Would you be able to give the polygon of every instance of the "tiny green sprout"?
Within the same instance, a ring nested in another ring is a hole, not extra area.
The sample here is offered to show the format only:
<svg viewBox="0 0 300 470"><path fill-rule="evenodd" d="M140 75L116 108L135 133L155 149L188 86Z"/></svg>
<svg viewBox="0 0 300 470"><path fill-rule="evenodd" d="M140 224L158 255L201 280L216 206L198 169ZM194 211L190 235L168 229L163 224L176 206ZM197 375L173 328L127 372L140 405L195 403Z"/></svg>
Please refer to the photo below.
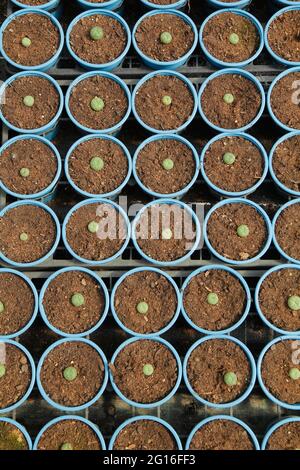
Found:
<svg viewBox="0 0 300 470"><path fill-rule="evenodd" d="M223 97L224 102L227 104L232 104L234 101L234 96L230 93L226 93Z"/></svg>
<svg viewBox="0 0 300 470"><path fill-rule="evenodd" d="M92 39L96 41L103 39L104 35L104 32L102 28L98 26L93 26L90 31L90 35L91 39Z"/></svg>
<svg viewBox="0 0 300 470"><path fill-rule="evenodd" d="M97 171L97 172L102 170L104 166L104 162L102 158L100 157L94 156L90 161L90 168L95 171Z"/></svg>
<svg viewBox="0 0 300 470"><path fill-rule="evenodd" d="M0 378L4 377L5 373L6 373L6 369L5 365L0 363Z"/></svg>
<svg viewBox="0 0 300 470"><path fill-rule="evenodd" d="M96 96L91 100L90 105L93 111L98 112L102 111L104 109L105 105L105 104L102 98Z"/></svg>
<svg viewBox="0 0 300 470"><path fill-rule="evenodd" d="M239 38L238 34L234 33L231 33L229 37L229 40L232 45L237 45L239 42Z"/></svg>
<svg viewBox="0 0 300 470"><path fill-rule="evenodd" d="M92 221L88 224L88 228L87 226L89 232L92 233L97 233L99 226L98 222Z"/></svg>
<svg viewBox="0 0 300 470"><path fill-rule="evenodd" d="M5 310L5 306L3 302L1 300L0 303L0 314L2 314Z"/></svg>
<svg viewBox="0 0 300 470"><path fill-rule="evenodd" d="M72 305L76 307L80 307L85 304L85 299L83 295L80 293L76 293L72 295L71 300Z"/></svg>
<svg viewBox="0 0 300 470"><path fill-rule="evenodd" d="M170 240L172 238L173 234L171 229L170 228L166 228L162 230L162 239L165 240Z"/></svg>
<svg viewBox="0 0 300 470"><path fill-rule="evenodd" d="M209 305L213 305L214 306L218 304L219 300L218 295L215 293L211 293L213 292L209 293L207 297L207 301Z"/></svg>
<svg viewBox="0 0 300 470"><path fill-rule="evenodd" d="M154 367L150 364L145 364L143 367L143 372L145 376L151 376L154 372Z"/></svg>
<svg viewBox="0 0 300 470"><path fill-rule="evenodd" d="M297 368L291 368L289 371L289 377L293 380L299 380L300 378L300 370Z"/></svg>
<svg viewBox="0 0 300 470"><path fill-rule="evenodd" d="M172 37L171 33L167 32L162 32L160 35L160 40L162 44L166 44L166 45L171 43L172 41Z"/></svg>
<svg viewBox="0 0 300 470"><path fill-rule="evenodd" d="M230 152L226 152L223 156L223 161L226 165L230 165L234 164L235 160L236 160L236 156L232 153Z"/></svg>
<svg viewBox="0 0 300 470"><path fill-rule="evenodd" d="M172 103L172 98L170 96L166 95L164 97L163 95L162 102L164 106L170 106Z"/></svg>
<svg viewBox="0 0 300 470"><path fill-rule="evenodd" d="M235 373L233 372L228 372L224 374L224 380L225 384L229 386L233 386L237 385L237 377Z"/></svg>
<svg viewBox="0 0 300 470"><path fill-rule="evenodd" d="M63 374L64 378L68 381L74 381L78 375L77 372L76 368L72 366L70 366L65 369L64 368Z"/></svg>
<svg viewBox="0 0 300 470"><path fill-rule="evenodd" d="M138 303L136 307L138 313L143 314L141 315L146 315L149 309L149 307L147 303L143 301L142 301Z"/></svg>
<svg viewBox="0 0 300 470"><path fill-rule="evenodd" d="M67 442L68 443L63 443L60 448L60 450L65 451L72 451L73 449L73 448L72 444Z"/></svg>
<svg viewBox="0 0 300 470"><path fill-rule="evenodd" d="M295 311L299 311L300 309L300 297L296 295L292 296L291 295L288 299L288 306L291 310Z"/></svg>
<svg viewBox="0 0 300 470"><path fill-rule="evenodd" d="M162 165L165 170L168 171L172 170L174 167L174 163L172 159L168 158L167 158L163 160Z"/></svg>
<svg viewBox="0 0 300 470"><path fill-rule="evenodd" d="M21 241L25 242L28 241L29 237L27 233L23 232L22 232L19 237Z"/></svg>
<svg viewBox="0 0 300 470"><path fill-rule="evenodd" d="M26 48L30 47L32 42L31 42L30 38L26 37L23 37L21 41L22 46Z"/></svg>
<svg viewBox="0 0 300 470"><path fill-rule="evenodd" d="M239 225L237 229L237 235L242 238L247 238L249 236L250 232L249 227L246 225Z"/></svg>
<svg viewBox="0 0 300 470"><path fill-rule="evenodd" d="M26 107L33 107L35 100L33 96L28 95L23 98L23 102Z"/></svg>
<svg viewBox="0 0 300 470"><path fill-rule="evenodd" d="M29 177L30 173L30 170L27 168L21 168L19 172L20 176L24 178L25 178Z"/></svg>

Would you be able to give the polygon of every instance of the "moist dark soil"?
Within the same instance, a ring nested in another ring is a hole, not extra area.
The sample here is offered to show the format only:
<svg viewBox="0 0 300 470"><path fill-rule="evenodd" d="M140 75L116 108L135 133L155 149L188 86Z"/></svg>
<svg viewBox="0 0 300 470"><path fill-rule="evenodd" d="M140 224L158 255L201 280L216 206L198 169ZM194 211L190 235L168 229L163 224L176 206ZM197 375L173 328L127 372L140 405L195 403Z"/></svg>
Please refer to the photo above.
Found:
<svg viewBox="0 0 300 470"><path fill-rule="evenodd" d="M284 141L278 145L273 155L272 163L274 172L278 179L283 184L288 188L294 191L300 191L300 135L296 135Z"/></svg>
<svg viewBox="0 0 300 470"><path fill-rule="evenodd" d="M234 276L228 272L221 269L219 270L208 270L198 274L192 278L184 291L183 300L184 307L187 314L194 324L201 328L212 331L217 331L225 329L236 323L244 313L247 299L245 291L239 280ZM218 295L219 301L217 305L210 305L207 300L208 293L214 293Z"/></svg>
<svg viewBox="0 0 300 470"><path fill-rule="evenodd" d="M273 345L265 354L262 362L261 371L261 375L265 386L269 391L273 395L278 399L289 404L297 404L300 400L300 381L291 379L289 376L289 370L295 367L295 359L293 362L293 357L296 356L297 349L295 349L296 342L291 340L284 340Z"/></svg>
<svg viewBox="0 0 300 470"><path fill-rule="evenodd" d="M154 403L162 399L169 394L174 387L176 383L178 372L176 359L170 350L165 345L153 340L140 340L127 345L120 351L113 364L109 364L116 385L126 398L135 402L147 404ZM143 368L147 364L151 364L154 369L153 375L148 376L144 375Z"/></svg>
<svg viewBox="0 0 300 470"><path fill-rule="evenodd" d="M161 5L170 5L177 2L179 0L149 0L150 2L151 3Z"/></svg>
<svg viewBox="0 0 300 470"><path fill-rule="evenodd" d="M60 274L53 279L46 289L43 299L43 306L48 319L51 324L58 329L66 333L71 334L81 333L87 331L97 324L103 314L105 303L103 291L101 287L95 278L84 272L75 270L77 271L68 271ZM75 293L79 293L83 295L85 302L81 307L75 307L70 300Z"/></svg>
<svg viewBox="0 0 300 470"><path fill-rule="evenodd" d="M120 431L115 441L113 448L115 450L176 450L178 448L174 439L170 432L160 423L150 420L139 420L128 425Z"/></svg>
<svg viewBox="0 0 300 470"><path fill-rule="evenodd" d="M242 395L249 385L251 377L251 368L247 357L244 351L236 344L229 340L217 339L213 339L204 342L194 349L189 358L187 365L187 371L188 379L194 391L201 397L211 403L227 403L233 401ZM234 386L228 386L224 381L224 375L228 372L233 372L237 375L238 383Z"/></svg>
<svg viewBox="0 0 300 470"><path fill-rule="evenodd" d="M41 5L45 4L49 2L49 0L19 0L19 2L26 5L35 6Z"/></svg>
<svg viewBox="0 0 300 470"><path fill-rule="evenodd" d="M264 161L261 153L257 147L253 143L246 139L234 136L232 137L225 137L214 142L208 149L205 155L204 162L204 169L207 176L212 183L219 188L226 191L235 192L243 191L251 188L261 179L264 169ZM234 163L230 165L224 163L223 158L226 152L234 153L236 159Z"/></svg>
<svg viewBox="0 0 300 470"><path fill-rule="evenodd" d="M16 207L6 212L0 219L0 250L6 257L13 261L20 263L28 263L36 261L43 257L51 250L56 238L56 227L51 215L42 208L28 204ZM25 233L29 236L27 241L20 240L20 234Z"/></svg>
<svg viewBox="0 0 300 470"><path fill-rule="evenodd" d="M72 445L73 450L102 450L99 440L97 436L91 427L81 421L73 419L75 420L63 420L54 424L43 433L38 443L37 450L61 450L61 446L65 443L68 443Z"/></svg>
<svg viewBox="0 0 300 470"><path fill-rule="evenodd" d="M300 72L293 72L280 79L275 85L272 91L271 96L271 104L272 110L276 117L284 124L291 128L296 129L300 129L300 117L299 94L294 86L295 83L300 81Z"/></svg>
<svg viewBox="0 0 300 470"><path fill-rule="evenodd" d="M266 450L298 450L300 447L300 421L294 422L288 423L281 426L274 431L270 437L267 445Z"/></svg>
<svg viewBox="0 0 300 470"><path fill-rule="evenodd" d="M35 139L19 140L9 146L2 152L0 160L0 178L3 184L11 191L21 194L35 194L40 192L47 188L52 182L57 172L57 159L50 147L42 142ZM22 177L19 171L23 168L27 168L30 172L29 177Z"/></svg>
<svg viewBox="0 0 300 470"><path fill-rule="evenodd" d="M300 204L293 204L282 211L282 212L278 218L275 227L275 233L276 239L278 243L284 252L291 257L296 259L300 259L300 241L299 237L300 223Z"/></svg>
<svg viewBox="0 0 300 470"><path fill-rule="evenodd" d="M208 238L213 248L221 255L230 260L240 260L244 261L253 258L262 250L267 238L267 230L265 222L263 218L254 207L241 203L235 203L225 205L216 209L210 216L207 226L207 232ZM250 231L248 237L242 238L237 235L237 228L241 225L247 225Z"/></svg>
<svg viewBox="0 0 300 470"><path fill-rule="evenodd" d="M17 427L10 423L1 420L0 425L0 451L7 450L28 450L28 445L26 440L23 434Z"/></svg>
<svg viewBox="0 0 300 470"><path fill-rule="evenodd" d="M228 450L254 450L253 442L246 430L238 424L226 419L219 419L207 423L196 432L190 444L189 450L213 450L217 451Z"/></svg>
<svg viewBox="0 0 300 470"><path fill-rule="evenodd" d="M104 194L109 193L115 190L122 184L126 177L128 172L128 160L122 148L113 141L99 138L94 138L81 143L74 150L70 156L68 162L68 167L70 176L74 183L82 190L92 194ZM104 168L99 171L93 170L90 165L91 159L96 156L101 158L104 163Z"/></svg>
<svg viewBox="0 0 300 470"><path fill-rule="evenodd" d="M101 387L104 379L104 364L99 354L94 348L87 344L77 341L72 342L65 342L57 346L48 354L43 363L40 374L41 383L47 395L55 402L61 405L70 407L83 405L93 399ZM69 367L75 367L78 374L74 381L67 381L63 375L64 370Z"/></svg>
<svg viewBox="0 0 300 470"><path fill-rule="evenodd" d="M186 83L174 76L158 75L146 81L137 91L135 97L135 108L140 118L144 123L153 128L164 131L169 130L175 130L184 124L188 120L192 113L194 108L194 99ZM172 102L170 106L167 106L162 103L163 96L171 96Z"/></svg>
<svg viewBox="0 0 300 470"><path fill-rule="evenodd" d="M287 61L296 62L300 62L300 33L299 29L300 19L300 10L292 10L281 14L274 19L270 25L268 33L268 39L271 49L279 56Z"/></svg>
<svg viewBox="0 0 300 470"><path fill-rule="evenodd" d="M258 89L254 82L240 75L232 74L224 74L209 81L202 94L201 99L201 104L203 112L207 118L211 123L224 129L238 129L247 125L254 120L260 110L262 98ZM224 97L227 93L234 95L234 101L231 105L224 102Z"/></svg>

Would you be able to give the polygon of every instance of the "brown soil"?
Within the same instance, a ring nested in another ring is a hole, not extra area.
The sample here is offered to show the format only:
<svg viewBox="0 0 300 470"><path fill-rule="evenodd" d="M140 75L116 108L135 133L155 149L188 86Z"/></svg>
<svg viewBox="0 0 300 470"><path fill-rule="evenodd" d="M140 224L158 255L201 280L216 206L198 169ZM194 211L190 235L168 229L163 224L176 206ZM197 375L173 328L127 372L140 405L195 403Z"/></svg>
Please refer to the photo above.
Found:
<svg viewBox="0 0 300 470"><path fill-rule="evenodd" d="M42 208L28 204L16 207L6 212L0 220L0 250L6 257L13 261L20 263L28 263L36 261L43 257L51 250L56 238L56 227L51 215ZM20 240L20 235L25 232L29 237L27 241Z"/></svg>
<svg viewBox="0 0 300 470"><path fill-rule="evenodd" d="M137 272L126 277L119 286L116 291L114 305L117 314L122 323L131 330L141 334L152 333L157 332L166 326L172 319L176 311L177 305L177 300L176 293L173 287L166 278L158 273L145 270L146 271ZM136 308L139 302L147 302L149 309L147 314L143 315L138 312Z"/></svg>
<svg viewBox="0 0 300 470"><path fill-rule="evenodd" d="M26 440L22 432L15 426L8 422L0 421L0 451L6 450L4 451L13 450L11 451L20 450L28 450L28 445Z"/></svg>
<svg viewBox="0 0 300 470"><path fill-rule="evenodd" d="M248 79L240 75L230 74L224 74L209 81L202 94L201 99L201 104L203 112L209 121L215 125L225 129L238 129L248 124L254 120L258 113L261 106L261 95L255 83ZM231 105L224 102L224 95L228 93L234 95L234 101Z"/></svg>
<svg viewBox="0 0 300 470"><path fill-rule="evenodd" d="M218 404L232 402L243 394L249 385L251 377L251 368L247 357L244 351L236 344L230 340L218 339L212 339L202 343L194 349L189 358L187 365L187 373L189 381L194 391L201 397L209 402ZM224 375L228 372L233 372L237 375L238 383L234 386L227 386L224 381Z"/></svg>
<svg viewBox="0 0 300 470"><path fill-rule="evenodd" d="M26 355L17 347L13 345L0 342L0 363L5 365L6 371L4 375L0 380L0 409L3 409L13 405L23 398L29 387L31 379L31 367Z"/></svg>
<svg viewBox="0 0 300 470"><path fill-rule="evenodd" d="M300 118L299 93L297 92L297 88L293 88L293 84L300 81L300 72L295 72L287 75L279 80L275 85L272 91L271 96L271 102L272 110L276 117L284 124L291 128L296 129L300 129Z"/></svg>
<svg viewBox="0 0 300 470"><path fill-rule="evenodd" d="M104 194L109 193L115 190L122 184L126 177L128 172L128 163L126 155L121 147L112 141L99 138L86 140L77 146L70 156L68 162L69 173L71 178L78 187L82 190L92 194ZM104 163L104 168L100 171L93 170L90 166L90 160L96 156L101 157Z"/></svg>
<svg viewBox="0 0 300 470"><path fill-rule="evenodd" d="M272 22L269 28L268 37L269 44L272 50L279 56L289 61L296 62L300 62L300 35L299 31L300 17L300 10L291 10L293 11L288 11L278 16Z"/></svg>
<svg viewBox="0 0 300 470"><path fill-rule="evenodd" d="M15 63L27 66L34 66L42 64L50 60L55 54L58 49L60 41L60 36L57 28L50 19L42 15L29 13L19 16L9 23L3 34L3 48L6 53ZM31 39L31 45L28 47L24 47L21 42L24 37Z"/></svg>
<svg viewBox="0 0 300 470"><path fill-rule="evenodd" d="M19 2L26 5L35 6L41 5L45 4L49 2L49 0L19 0ZM98 0L101 1L103 0Z"/></svg>
<svg viewBox="0 0 300 470"><path fill-rule="evenodd" d="M182 80L172 76L168 76L158 75L146 81L137 91L135 97L135 104L136 110L141 120L146 124L155 129L164 131L169 130L175 130L185 123L192 114L194 107L194 99L187 85ZM167 106L162 103L163 96L171 96L172 102L170 106Z"/></svg>
<svg viewBox="0 0 300 470"><path fill-rule="evenodd" d="M217 331L225 329L236 323L244 312L246 304L246 294L243 287L237 278L228 272L221 270L208 270L198 274L192 278L184 291L183 300L184 307L187 314L196 325L201 328L212 331ZM214 293L218 295L219 301L217 305L210 305L207 300L208 293Z"/></svg>
<svg viewBox="0 0 300 470"><path fill-rule="evenodd" d="M267 238L267 230L265 222L263 218L254 207L241 203L235 203L231 204L227 204L215 210L210 217L207 226L207 233L209 241L215 250L221 255L230 260L241 260L245 261L254 257L262 250ZM237 236L237 228L241 225L247 225L250 231L249 236L245 238Z"/></svg>
<svg viewBox="0 0 300 470"><path fill-rule="evenodd" d="M113 364L109 364L116 385L126 398L135 402L147 404L154 403L162 399L169 394L175 385L178 375L177 362L171 351L165 345L153 340L139 340L124 347L119 353ZM154 373L149 376L144 375L143 368L145 364L151 364L154 369Z"/></svg>
<svg viewBox="0 0 300 470"><path fill-rule="evenodd" d="M49 427L42 435L37 446L38 450L61 450L61 447L64 443L68 443L72 445L73 450L91 450L102 450L99 440L97 436L91 427L81 421L73 419L75 420L64 420L56 423Z"/></svg>
<svg viewBox="0 0 300 470"><path fill-rule="evenodd" d="M150 2L151 3L161 5L170 5L177 2L179 0L149 0Z"/></svg>
<svg viewBox="0 0 300 470"><path fill-rule="evenodd" d="M281 426L274 431L270 437L267 445L266 450L298 450L300 447L300 421L294 422L288 423Z"/></svg>
<svg viewBox="0 0 300 470"><path fill-rule="evenodd" d="M173 437L167 429L160 423L150 420L139 420L130 424L121 430L116 439L113 448L115 450L176 450L178 448Z"/></svg>
<svg viewBox="0 0 300 470"><path fill-rule="evenodd" d="M223 419L217 419L206 424L199 429L195 434L191 442L189 449L192 450L213 450L217 451L228 450L254 450L253 442L246 430L238 424L229 420Z"/></svg>
<svg viewBox="0 0 300 470"><path fill-rule="evenodd" d="M2 152L0 160L0 178L3 184L10 190L19 194L35 194L40 192L47 188L52 183L57 171L57 160L55 155L48 145L35 139L26 139L17 141L8 147ZM21 177L20 170L27 167L30 171L29 177Z"/></svg>
<svg viewBox="0 0 300 470"><path fill-rule="evenodd" d="M96 350L88 344L77 341L72 342L65 342L57 346L48 354L43 363L40 374L41 383L47 395L55 402L61 405L69 407L83 405L93 399L101 387L104 379L104 365L100 356ZM78 374L74 381L67 381L63 375L63 371L70 366L75 367Z"/></svg>
<svg viewBox="0 0 300 470"><path fill-rule="evenodd" d="M58 329L66 333L71 334L81 333L90 329L97 324L103 314L105 303L103 291L96 279L86 273L79 271L68 271L58 275L51 282L45 292L43 299L43 306L48 319L51 324ZM76 293L80 293L84 296L85 302L81 307L75 307L71 302L72 295Z"/></svg>
<svg viewBox="0 0 300 470"><path fill-rule="evenodd" d="M89 63L96 64L103 64L111 62L120 56L126 47L127 39L127 35L125 30L119 21L106 15L96 14L80 19L73 28L70 35L70 45L75 54L81 59ZM96 26L103 28L104 36L102 40L93 40L90 35L90 29Z"/></svg>
<svg viewBox="0 0 300 470"><path fill-rule="evenodd" d="M261 371L261 375L265 386L269 391L273 395L278 399L289 404L298 404L300 401L300 381L291 379L289 376L289 370L295 367L295 360L293 361L294 356L297 356L297 346L296 341L288 340L284 340L273 345L265 354L262 362Z"/></svg>
<svg viewBox="0 0 300 470"><path fill-rule="evenodd" d="M179 191L185 188L190 182L195 174L196 168L194 156L192 150L183 143L173 139L163 139L150 142L140 151L136 162L136 171L139 178L144 185L149 189L160 194L171 194ZM171 159L174 164L173 170L165 170L162 164L166 158Z"/></svg>
<svg viewBox="0 0 300 470"><path fill-rule="evenodd" d="M224 62L232 63L236 63L245 61L252 57L256 52L259 46L259 35L253 22L241 15L230 12L226 13L222 13L213 17L206 25L203 32L203 41L206 48L211 55ZM229 38L231 34L236 34L239 36L239 40L238 44L231 44Z"/></svg>
<svg viewBox="0 0 300 470"><path fill-rule="evenodd" d="M122 120L126 113L128 108L128 101L125 92L118 83L111 79L98 75L81 81L76 86L72 88L69 104L70 110L75 119L82 125L91 129L100 130L111 128L116 125ZM101 97L106 105L102 111L96 112L90 106L91 100L96 97Z"/></svg>
<svg viewBox="0 0 300 470"><path fill-rule="evenodd" d="M246 139L234 136L232 137L225 137L214 142L208 149L205 155L204 164L204 169L207 176L212 183L219 188L226 191L235 192L243 191L252 188L262 176L264 169L264 161L261 153L257 147L253 143ZM226 152L234 153L236 159L232 165L224 164L223 157Z"/></svg>
<svg viewBox="0 0 300 470"><path fill-rule="evenodd" d="M35 304L33 292L27 283L20 277L14 274L6 272L0 272L0 300L4 305L5 310L0 315L0 335L7 335L12 334L20 330L28 323L32 316Z"/></svg>
<svg viewBox="0 0 300 470"><path fill-rule="evenodd" d="M276 239L278 243L284 252L291 257L296 259L300 259L300 242L299 235L300 225L299 208L300 204L293 204L284 210L278 218L275 227L275 233Z"/></svg>
<svg viewBox="0 0 300 470"><path fill-rule="evenodd" d="M278 145L273 155L273 161L272 161L274 173L275 173L279 181L291 190L300 192L300 135L296 135L284 141Z"/></svg>

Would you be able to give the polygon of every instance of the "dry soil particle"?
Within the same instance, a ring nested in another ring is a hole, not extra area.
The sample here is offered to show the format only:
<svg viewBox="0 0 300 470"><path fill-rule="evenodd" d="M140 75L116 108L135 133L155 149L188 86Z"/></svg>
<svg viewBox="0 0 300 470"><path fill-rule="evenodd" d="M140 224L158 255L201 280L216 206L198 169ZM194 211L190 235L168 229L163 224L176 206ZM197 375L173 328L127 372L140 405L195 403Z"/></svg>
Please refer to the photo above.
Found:
<svg viewBox="0 0 300 470"><path fill-rule="evenodd" d="M300 447L300 422L298 421L282 424L280 427L275 430L269 438L266 450L298 450Z"/></svg>
<svg viewBox="0 0 300 470"><path fill-rule="evenodd" d="M247 190L254 186L262 177L264 169L264 161L261 153L257 146L245 138L233 136L231 137L225 137L216 141L210 145L205 154L204 159L204 169L207 176L212 183L219 188L231 192L237 192ZM235 160L233 164L226 164L223 159L224 155L228 152L235 156Z"/></svg>
<svg viewBox="0 0 300 470"><path fill-rule="evenodd" d="M57 172L57 158L49 146L39 140L33 139L23 139L15 142L5 149L0 156L0 177L1 181L9 190L19 194L35 194L40 192L47 188L52 182ZM24 177L20 175L20 170L24 168L29 169L30 173L28 177Z"/></svg>
<svg viewBox="0 0 300 470"><path fill-rule="evenodd" d="M240 318L245 310L247 300L245 291L242 285L238 279L230 273L221 269L215 270L208 270L195 275L184 290L183 298L183 302L185 310L190 319L199 327L211 331L217 331L225 329L236 323ZM209 305L207 298L210 292L218 295L218 305Z"/></svg>
<svg viewBox="0 0 300 470"><path fill-rule="evenodd" d="M290 340L283 340L272 345L264 355L261 366L261 374L264 385L269 391L273 395L278 399L289 404L296 404L300 402L300 380L294 380L290 378L289 373L290 369L295 368L295 356L297 356L297 342Z"/></svg>
<svg viewBox="0 0 300 470"><path fill-rule="evenodd" d="M85 423L79 420L66 419L56 423L49 427L42 435L37 446L38 450L61 450L61 448L65 443L71 444L73 450L79 451L82 450L87 451L98 450L102 450L98 437L92 428Z"/></svg>
<svg viewBox="0 0 300 470"><path fill-rule="evenodd" d="M190 450L213 450L217 451L228 450L254 450L253 442L246 430L238 424L229 420L223 419L218 419L207 423L198 430L193 437L189 447Z"/></svg>
<svg viewBox="0 0 300 470"><path fill-rule="evenodd" d="M300 82L300 72L292 72L277 81L271 92L271 105L274 115L285 125L294 129L300 129L300 117L299 94L299 86L296 84Z"/></svg>
<svg viewBox="0 0 300 470"><path fill-rule="evenodd" d="M113 364L109 364L115 384L126 398L138 403L149 404L157 402L167 396L175 386L177 380L178 374L177 362L172 352L162 343L153 340L139 340L125 346L118 354ZM144 374L143 370L144 366L149 364L153 366L154 372L148 376Z"/></svg>
<svg viewBox="0 0 300 470"><path fill-rule="evenodd" d="M300 259L300 239L299 235L300 231L300 203L292 204L282 211L277 220L275 226L275 233L276 239L279 245L284 252L289 256L295 259Z"/></svg>
<svg viewBox="0 0 300 470"><path fill-rule="evenodd" d="M19 2L25 5L34 6L42 5L47 3L51 0L19 0ZM102 0L98 0L100 1Z"/></svg>
<svg viewBox="0 0 300 470"><path fill-rule="evenodd" d="M0 421L0 451L6 450L4 451L13 450L11 451L20 450L28 450L28 445L26 440L22 432L14 425L8 422Z"/></svg>
<svg viewBox="0 0 300 470"><path fill-rule="evenodd" d="M177 0L149 0L149 2L154 4L161 5L170 5L175 3L179 1Z"/></svg>
<svg viewBox="0 0 300 470"><path fill-rule="evenodd" d="M113 446L113 450L177 450L178 448L172 435L162 424L151 420L138 420L129 424L122 429L117 436Z"/></svg>
<svg viewBox="0 0 300 470"><path fill-rule="evenodd" d="M277 16L271 23L268 32L268 41L271 48L278 56L288 61L296 62L300 62L300 33L299 29L300 19L300 10L290 10L292 11L287 11Z"/></svg>
<svg viewBox="0 0 300 470"><path fill-rule="evenodd" d="M137 113L142 121L149 126L155 129L165 131L170 130L175 130L184 124L190 117L194 108L194 98L187 84L183 81L175 76L162 75L158 75L149 79L140 86L135 95L135 106ZM162 101L164 96L169 96L173 102L168 106L164 105Z"/></svg>
<svg viewBox="0 0 300 470"><path fill-rule="evenodd" d="M274 172L279 181L291 190L299 192L300 190L300 135L296 135L284 141L279 144L276 148L273 154L272 164Z"/></svg>
<svg viewBox="0 0 300 470"><path fill-rule="evenodd" d="M237 74L224 74L210 80L207 84L201 96L201 104L203 112L207 118L211 123L224 129L238 129L247 125L255 119L260 109L262 101L261 95L255 83L249 79ZM224 101L225 94L231 94L234 98L233 104L229 104Z"/></svg>
<svg viewBox="0 0 300 470"><path fill-rule="evenodd" d="M208 238L213 248L221 255L230 260L240 260L244 261L255 257L262 249L265 244L267 237L267 230L265 221L262 215L253 207L247 204L239 203L230 203L217 208L211 215L207 224L207 232ZM237 230L240 225L247 225L249 229L249 235L246 237L238 237Z"/></svg>
<svg viewBox="0 0 300 470"><path fill-rule="evenodd" d="M38 260L43 257L51 250L56 238L56 226L50 214L40 207L27 204L15 207L6 212L0 219L0 250L6 257L13 261L20 263L30 263ZM20 236L25 234L29 237L26 241L20 240Z"/></svg>
<svg viewBox="0 0 300 470"><path fill-rule="evenodd" d="M91 346L85 343L76 341L65 342L58 345L48 353L42 365L40 373L40 380L46 394L55 402L61 405L69 407L83 405L94 398L103 384L104 376L104 365L101 357L97 351ZM74 367L77 372L77 377L71 381L66 380L63 375L65 368Z"/></svg>
<svg viewBox="0 0 300 470"><path fill-rule="evenodd" d="M43 306L48 319L51 324L58 329L66 333L71 334L81 333L89 330L96 325L102 316L104 309L105 303L103 291L96 279L85 272L75 270L61 273L51 281L46 290L43 299ZM74 306L71 301L72 296L77 293L83 294L84 300L83 306Z"/></svg>

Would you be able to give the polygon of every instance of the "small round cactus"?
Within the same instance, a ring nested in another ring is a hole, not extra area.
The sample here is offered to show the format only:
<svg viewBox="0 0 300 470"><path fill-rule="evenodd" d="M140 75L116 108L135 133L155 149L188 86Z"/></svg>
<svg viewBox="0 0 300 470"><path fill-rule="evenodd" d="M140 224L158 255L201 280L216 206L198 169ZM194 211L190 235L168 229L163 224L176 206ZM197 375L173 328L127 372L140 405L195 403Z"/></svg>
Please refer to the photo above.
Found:
<svg viewBox="0 0 300 470"><path fill-rule="evenodd" d="M1 300L0 302L0 314L2 314L5 310L5 305Z"/></svg>
<svg viewBox="0 0 300 470"><path fill-rule="evenodd" d="M35 100L33 96L28 95L23 98L23 102L26 107L33 107L35 102Z"/></svg>
<svg viewBox="0 0 300 470"><path fill-rule="evenodd" d="M236 156L232 153L230 152L226 152L223 156L223 161L226 165L230 165L234 164L235 160L236 160Z"/></svg>
<svg viewBox="0 0 300 470"><path fill-rule="evenodd" d="M67 443L63 443L60 448L60 450L65 451L69 451L73 450L73 447L71 443L65 442Z"/></svg>
<svg viewBox="0 0 300 470"><path fill-rule="evenodd" d="M25 168L21 168L19 172L20 176L24 178L26 178L30 176L30 171L29 169L24 167Z"/></svg>
<svg viewBox="0 0 300 470"><path fill-rule="evenodd" d="M145 376L151 376L154 372L154 367L150 364L145 364L143 367L143 372Z"/></svg>
<svg viewBox="0 0 300 470"><path fill-rule="evenodd" d="M250 230L248 226L246 225L241 225L237 227L237 235L241 238L247 238L249 236L250 232Z"/></svg>
<svg viewBox="0 0 300 470"><path fill-rule="evenodd" d="M19 237L21 241L25 242L28 241L29 237L27 233L26 232L22 232Z"/></svg>
<svg viewBox="0 0 300 470"><path fill-rule="evenodd" d="M239 42L239 38L238 34L234 33L231 33L229 37L229 40L232 45L237 45Z"/></svg>
<svg viewBox="0 0 300 470"><path fill-rule="evenodd" d="M288 297L288 306L291 310L295 311L299 311L300 309L300 296L295 295Z"/></svg>
<svg viewBox="0 0 300 470"><path fill-rule="evenodd" d="M104 162L102 158L100 157L94 156L90 161L90 168L95 171L101 171L104 167Z"/></svg>
<svg viewBox="0 0 300 470"><path fill-rule="evenodd" d="M138 303L136 307L137 312L143 315L146 315L149 309L149 308L148 304L144 301L142 301Z"/></svg>
<svg viewBox="0 0 300 470"><path fill-rule="evenodd" d="M227 104L232 104L234 101L234 96L230 93L226 93L223 97L224 102Z"/></svg>
<svg viewBox="0 0 300 470"><path fill-rule="evenodd" d="M162 165L165 170L168 171L172 170L174 167L174 163L172 159L168 158L167 158L163 160Z"/></svg>
<svg viewBox="0 0 300 470"><path fill-rule="evenodd" d="M172 238L173 234L171 229L170 228L166 228L162 230L162 239L165 240L170 240Z"/></svg>
<svg viewBox="0 0 300 470"><path fill-rule="evenodd" d="M99 26L95 26L91 28L90 33L90 37L95 41L97 41L103 39L104 35L104 33L103 28L102 28Z"/></svg>
<svg viewBox="0 0 300 470"><path fill-rule="evenodd" d="M65 368L63 372L64 379L70 382L75 380L76 379L78 374L76 368L72 366L68 366L70 367Z"/></svg>
<svg viewBox="0 0 300 470"><path fill-rule="evenodd" d="M5 373L6 373L6 369L5 365L0 363L0 378L4 377Z"/></svg>
<svg viewBox="0 0 300 470"><path fill-rule="evenodd" d="M208 304L214 306L218 304L219 300L218 295L215 293L212 292L208 294L207 299Z"/></svg>
<svg viewBox="0 0 300 470"><path fill-rule="evenodd" d="M229 386L233 386L237 385L237 377L235 373L231 371L230 372L226 372L224 375L224 380L225 384Z"/></svg>
<svg viewBox="0 0 300 470"><path fill-rule="evenodd" d="M99 225L96 221L92 221L88 224L88 228L87 226L89 232L95 234L93 233L97 233L99 226Z"/></svg>
<svg viewBox="0 0 300 470"><path fill-rule="evenodd" d="M293 380L299 380L300 378L300 371L299 369L295 367L296 368L291 368L289 371L289 377Z"/></svg>
<svg viewBox="0 0 300 470"><path fill-rule="evenodd" d="M96 97L93 98L90 103L91 109L96 112L99 112L103 110L105 106L105 104L102 98L96 96Z"/></svg>
<svg viewBox="0 0 300 470"><path fill-rule="evenodd" d="M170 96L166 95L164 97L163 95L162 102L164 106L170 106L172 103L172 98Z"/></svg>
<svg viewBox="0 0 300 470"><path fill-rule="evenodd" d="M161 43L166 45L171 43L172 41L172 36L170 32L162 32L160 35L160 41Z"/></svg>
<svg viewBox="0 0 300 470"><path fill-rule="evenodd" d="M31 46L32 42L30 39L31 38L25 37L23 37L21 41L22 46L26 48L29 48Z"/></svg>
<svg viewBox="0 0 300 470"><path fill-rule="evenodd" d="M71 298L71 302L73 306L77 307L81 307L85 303L85 299L83 295L80 293L74 293Z"/></svg>

